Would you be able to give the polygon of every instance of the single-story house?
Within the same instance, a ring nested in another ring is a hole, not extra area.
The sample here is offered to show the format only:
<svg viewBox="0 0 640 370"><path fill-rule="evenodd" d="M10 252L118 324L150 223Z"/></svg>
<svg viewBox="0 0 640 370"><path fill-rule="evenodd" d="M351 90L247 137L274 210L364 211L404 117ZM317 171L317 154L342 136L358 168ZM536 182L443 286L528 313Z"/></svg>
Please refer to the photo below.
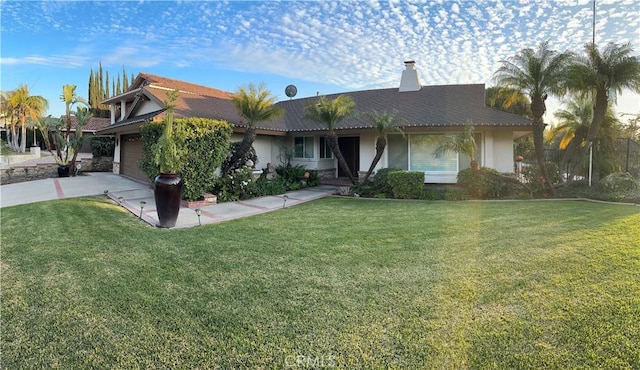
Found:
<svg viewBox="0 0 640 370"><path fill-rule="evenodd" d="M504 173L513 172L514 166L513 140L532 133L533 122L520 116L487 107L484 100L485 88L483 84L421 86L414 61L407 61L402 74L399 88L392 88L345 92L355 101L357 110L362 113L373 111L381 112L394 110L402 122L400 127L406 135L392 134L387 136L388 146L376 169L394 167L425 173L425 183L455 183L458 171L469 166L470 159L454 153L437 158L432 155L438 141L446 133L460 131L468 124L474 125L479 150L476 158L482 166L493 168ZM116 135L116 151L114 161L114 172L144 181L148 181L138 166L142 146L138 129L143 122L162 119L167 90L179 89L179 97L176 103L175 118L200 117L225 120L235 126L233 140L240 140L246 126L231 101L233 93L153 75L141 73L127 92L104 101L111 109L111 125L97 133ZM342 172L325 142L326 127L303 119L305 106L315 101L315 97L279 101L277 105L284 109L285 114L275 121L259 123L255 147L258 157L257 168L280 163L282 147L293 151L292 163L320 171L323 177L342 177ZM367 171L375 155L376 130L374 124L366 114L360 114L342 121L336 129L341 150L353 174ZM333 94L326 97L332 99L341 94Z"/></svg>

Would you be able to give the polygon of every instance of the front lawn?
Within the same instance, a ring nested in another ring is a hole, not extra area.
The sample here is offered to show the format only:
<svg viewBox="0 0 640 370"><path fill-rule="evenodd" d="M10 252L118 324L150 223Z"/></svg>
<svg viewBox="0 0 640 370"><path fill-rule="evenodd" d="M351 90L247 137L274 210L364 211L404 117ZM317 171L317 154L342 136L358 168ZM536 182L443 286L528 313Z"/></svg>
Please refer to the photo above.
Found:
<svg viewBox="0 0 640 370"><path fill-rule="evenodd" d="M220 224L179 230L153 229L103 198L84 198L5 208L1 211L1 367L9 369L58 368L309 368L314 367L415 369L420 368L556 368L640 368L640 207L571 201L495 202L413 202L331 198L271 213Z"/></svg>

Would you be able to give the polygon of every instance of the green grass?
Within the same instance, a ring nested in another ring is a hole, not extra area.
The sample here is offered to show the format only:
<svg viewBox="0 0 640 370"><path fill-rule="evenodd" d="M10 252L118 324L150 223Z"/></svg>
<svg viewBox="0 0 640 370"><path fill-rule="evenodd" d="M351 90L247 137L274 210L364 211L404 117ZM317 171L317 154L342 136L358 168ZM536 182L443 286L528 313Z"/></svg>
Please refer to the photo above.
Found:
<svg viewBox="0 0 640 370"><path fill-rule="evenodd" d="M291 367L388 368L488 368L549 369L586 368L639 369L640 363L640 208L572 201L512 202L412 202L330 198L267 214L220 224L181 230L153 229L101 198L86 198L2 208L1 342L2 368L202 368L281 368Z"/></svg>

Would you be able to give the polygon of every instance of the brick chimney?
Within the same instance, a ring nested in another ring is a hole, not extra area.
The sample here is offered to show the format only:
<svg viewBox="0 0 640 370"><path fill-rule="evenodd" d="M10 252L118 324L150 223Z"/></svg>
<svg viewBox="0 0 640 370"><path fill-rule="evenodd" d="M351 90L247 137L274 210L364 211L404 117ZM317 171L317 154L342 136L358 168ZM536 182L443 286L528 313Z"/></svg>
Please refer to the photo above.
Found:
<svg viewBox="0 0 640 370"><path fill-rule="evenodd" d="M405 92L418 91L422 88L419 80L417 71L415 68L415 61L411 60L404 62L406 68L402 73L400 85L398 92Z"/></svg>

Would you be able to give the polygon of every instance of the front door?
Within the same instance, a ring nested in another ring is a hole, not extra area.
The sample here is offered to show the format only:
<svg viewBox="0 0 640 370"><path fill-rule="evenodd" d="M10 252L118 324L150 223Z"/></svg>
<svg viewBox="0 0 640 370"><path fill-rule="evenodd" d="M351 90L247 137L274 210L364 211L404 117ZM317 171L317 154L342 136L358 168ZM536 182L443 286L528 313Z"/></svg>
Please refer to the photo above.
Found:
<svg viewBox="0 0 640 370"><path fill-rule="evenodd" d="M356 178L358 177L358 172L360 169L359 146L359 137L338 137L338 145L341 152L353 176ZM338 163L338 177L345 177L347 176Z"/></svg>

